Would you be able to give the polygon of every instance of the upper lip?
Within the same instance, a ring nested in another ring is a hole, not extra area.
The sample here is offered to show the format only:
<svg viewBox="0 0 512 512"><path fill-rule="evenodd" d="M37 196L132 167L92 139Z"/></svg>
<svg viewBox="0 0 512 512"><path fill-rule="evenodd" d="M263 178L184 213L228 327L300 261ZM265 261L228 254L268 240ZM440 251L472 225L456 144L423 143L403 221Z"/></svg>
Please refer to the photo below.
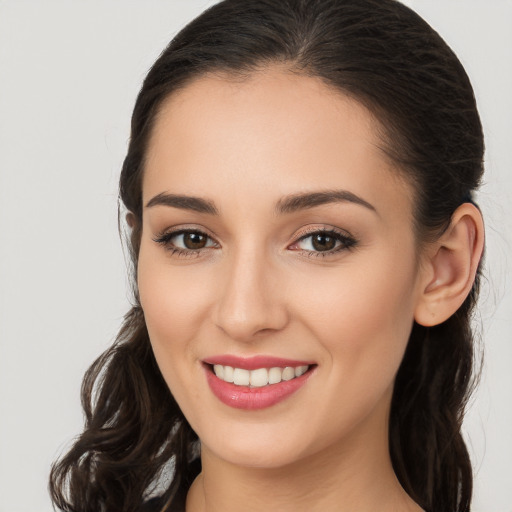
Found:
<svg viewBox="0 0 512 512"><path fill-rule="evenodd" d="M203 360L204 364L228 366L248 370L254 370L259 368L286 367L295 367L315 364L314 362L301 360L295 360L267 355L260 355L249 357L244 357L228 354L216 355Z"/></svg>

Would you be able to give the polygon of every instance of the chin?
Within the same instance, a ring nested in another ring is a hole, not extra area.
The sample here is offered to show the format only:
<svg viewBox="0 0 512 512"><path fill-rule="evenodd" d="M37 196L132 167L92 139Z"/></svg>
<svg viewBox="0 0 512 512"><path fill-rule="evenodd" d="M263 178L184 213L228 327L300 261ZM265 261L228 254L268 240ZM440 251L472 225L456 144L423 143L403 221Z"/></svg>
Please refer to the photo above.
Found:
<svg viewBox="0 0 512 512"><path fill-rule="evenodd" d="M285 440L279 435L268 436L242 432L238 434L219 429L219 434L213 437L208 435L201 443L203 453L211 452L214 456L231 464L243 467L275 469L291 464L301 458L297 447L302 445L297 439L289 438Z"/></svg>
<svg viewBox="0 0 512 512"><path fill-rule="evenodd" d="M289 453L277 452L272 449L265 451L261 449L247 449L243 451L233 448L232 450L228 448L216 453L215 455L228 463L239 467L243 467L255 469L278 469L289 465L298 461L295 453Z"/></svg>

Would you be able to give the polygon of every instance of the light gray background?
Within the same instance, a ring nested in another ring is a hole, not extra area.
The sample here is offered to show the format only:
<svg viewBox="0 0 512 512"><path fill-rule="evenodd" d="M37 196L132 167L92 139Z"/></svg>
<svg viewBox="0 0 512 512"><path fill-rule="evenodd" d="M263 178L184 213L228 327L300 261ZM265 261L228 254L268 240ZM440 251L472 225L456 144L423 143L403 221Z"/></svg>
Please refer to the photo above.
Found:
<svg viewBox="0 0 512 512"><path fill-rule="evenodd" d="M71 0L0 0L0 512L50 511L46 487L49 464L81 429L82 419L79 403L79 389L82 375L94 358L110 344L128 306L124 261L117 234L116 213L117 180L129 133L129 119L135 96L146 71L174 33L212 1L202 0L87 1ZM512 512L512 457L512 294L511 290L512 238L512 0L408 0L443 36L463 61L474 85L487 137L487 175L479 199L487 221L487 276L481 300L481 321L486 356L483 380L465 425L476 470L475 512Z"/></svg>

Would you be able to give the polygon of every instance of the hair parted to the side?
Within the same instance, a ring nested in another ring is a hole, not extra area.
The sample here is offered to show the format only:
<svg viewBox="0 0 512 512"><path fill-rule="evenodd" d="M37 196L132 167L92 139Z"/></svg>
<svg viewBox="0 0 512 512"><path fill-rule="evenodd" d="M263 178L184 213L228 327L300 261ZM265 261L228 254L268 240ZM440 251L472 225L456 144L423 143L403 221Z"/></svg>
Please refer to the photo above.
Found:
<svg viewBox="0 0 512 512"><path fill-rule="evenodd" d="M116 343L90 367L83 382L82 399L86 417L85 429L67 455L53 466L50 481L51 498L59 509L72 512L139 511L159 480L160 510L168 510L169 503L182 501L200 466L191 461L190 448L197 439L169 391L155 362L136 289L136 266L142 223L142 178L147 147L155 116L166 97L203 74L220 72L240 78L268 65L280 63L296 73L318 77L330 86L364 104L380 122L384 148L400 172L415 186L415 226L419 242L437 237L449 223L453 212L479 185L483 169L483 134L471 85L461 63L437 33L422 18L396 0L226 0L211 7L178 34L149 71L137 99L132 118L131 137L120 180L120 200L133 217L131 247L136 304L126 317ZM473 337L469 321L478 294L478 275L472 290L459 311L441 325L428 328L415 324L395 384L390 417L390 450L394 468L403 488L427 512L470 511L473 473L460 426L473 381ZM172 459L175 471L162 483L161 474Z"/></svg>

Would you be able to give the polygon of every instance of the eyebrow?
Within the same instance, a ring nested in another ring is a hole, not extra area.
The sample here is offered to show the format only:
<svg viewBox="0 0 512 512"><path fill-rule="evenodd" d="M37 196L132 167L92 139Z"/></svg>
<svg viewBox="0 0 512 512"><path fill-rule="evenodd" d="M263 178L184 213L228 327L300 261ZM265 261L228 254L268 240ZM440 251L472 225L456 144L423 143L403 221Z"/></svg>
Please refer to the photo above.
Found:
<svg viewBox="0 0 512 512"><path fill-rule="evenodd" d="M275 211L279 214L286 214L327 204L343 202L347 202L357 204L377 213L376 208L368 202L351 192L344 190L326 190L328 191L308 192L287 196L279 200L276 204ZM214 203L209 200L193 196L172 194L163 192L155 196L146 204L146 208L157 206L166 206L218 216L219 212Z"/></svg>
<svg viewBox="0 0 512 512"><path fill-rule="evenodd" d="M376 213L378 212L373 205L351 192L344 190L326 190L328 191L310 192L288 196L278 201L276 208L277 213L283 214L305 209L313 208L318 206L332 203L347 202L353 203L364 207Z"/></svg>
<svg viewBox="0 0 512 512"><path fill-rule="evenodd" d="M167 206L177 208L214 215L218 215L218 211L213 202L205 199L191 196L171 194L167 193L160 193L152 198L146 205L146 208L148 208L159 205Z"/></svg>

